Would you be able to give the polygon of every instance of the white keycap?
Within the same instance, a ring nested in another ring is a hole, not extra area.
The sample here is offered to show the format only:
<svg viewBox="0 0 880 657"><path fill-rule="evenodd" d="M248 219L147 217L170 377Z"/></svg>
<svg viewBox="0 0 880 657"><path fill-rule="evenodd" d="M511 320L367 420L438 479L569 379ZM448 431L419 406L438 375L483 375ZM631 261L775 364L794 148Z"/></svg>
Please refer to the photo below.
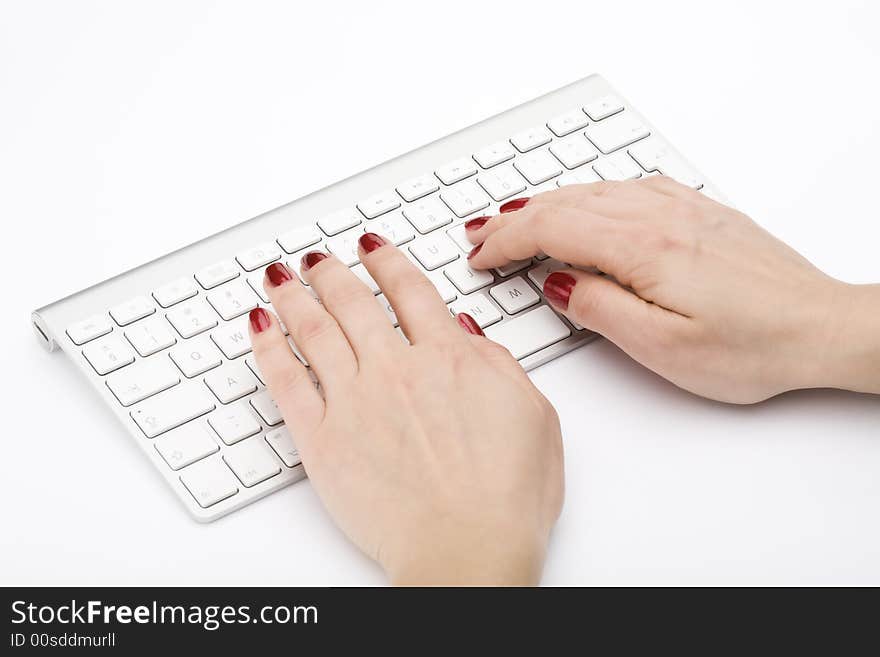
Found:
<svg viewBox="0 0 880 657"><path fill-rule="evenodd" d="M143 358L176 344L176 339L167 321L160 317L146 319L126 328L124 334L132 345Z"/></svg>
<svg viewBox="0 0 880 657"><path fill-rule="evenodd" d="M594 146L586 140L583 135L578 134L567 139L558 141L551 145L549 150L566 168L573 169L581 165L594 160L598 157L598 152Z"/></svg>
<svg viewBox="0 0 880 657"><path fill-rule="evenodd" d="M208 392L204 387L188 385L174 387L158 394L140 403L130 414L132 418L148 438L152 438L209 412L215 408L215 402Z"/></svg>
<svg viewBox="0 0 880 657"><path fill-rule="evenodd" d="M372 221L364 227L366 231L372 232L381 236L396 245L399 245L414 239L415 233L412 226L403 216L401 212L395 212L387 214Z"/></svg>
<svg viewBox="0 0 880 657"><path fill-rule="evenodd" d="M391 190L387 190L365 200L356 206L366 218L371 219L380 216L380 215L400 207L400 199L395 192Z"/></svg>
<svg viewBox="0 0 880 657"><path fill-rule="evenodd" d="M607 119L599 123L594 123L587 127L585 134L600 151L606 154L635 142L650 135L649 129L631 113L624 112Z"/></svg>
<svg viewBox="0 0 880 657"><path fill-rule="evenodd" d="M502 277L507 277L530 266L532 262L531 258L513 261L505 265L495 268L495 271Z"/></svg>
<svg viewBox="0 0 880 657"><path fill-rule="evenodd" d="M450 306L450 310L455 314L461 313L465 313L471 316L477 323L483 329L501 320L503 316L498 309L484 293L478 293L467 297L461 298Z"/></svg>
<svg viewBox="0 0 880 657"><path fill-rule="evenodd" d="M154 304L150 298L145 296L139 296L110 308L109 312L115 322L121 326L125 326L154 313L156 309Z"/></svg>
<svg viewBox="0 0 880 657"><path fill-rule="evenodd" d="M584 106L584 110L589 117L595 121L600 121L623 110L624 106L620 99L613 95L607 95Z"/></svg>
<svg viewBox="0 0 880 657"><path fill-rule="evenodd" d="M561 187L576 184L587 184L602 181L601 177L593 171L591 167L585 166L563 175L556 180L557 186Z"/></svg>
<svg viewBox="0 0 880 657"><path fill-rule="evenodd" d="M265 266L281 257L281 251L276 243L274 242L266 242L251 248L238 254L236 259L241 267L247 271L252 271Z"/></svg>
<svg viewBox="0 0 880 657"><path fill-rule="evenodd" d="M581 109L575 109L550 119L547 124L551 131L558 137L562 137L582 128L586 126L588 122L587 117Z"/></svg>
<svg viewBox="0 0 880 657"><path fill-rule="evenodd" d="M153 296L157 303L165 309L179 302L192 297L198 293L198 289L192 277L182 277L182 278L162 286L154 291Z"/></svg>
<svg viewBox="0 0 880 657"><path fill-rule="evenodd" d="M358 241L364 231L354 229L327 239L326 245L328 251L334 255L344 264L349 267L359 262L358 247Z"/></svg>
<svg viewBox="0 0 880 657"><path fill-rule="evenodd" d="M451 240L443 233L437 233L416 242L408 248L411 253L426 270L434 270L460 257L459 251Z"/></svg>
<svg viewBox="0 0 880 657"><path fill-rule="evenodd" d="M207 508L239 492L238 482L233 474L220 458L214 458L201 461L192 465L184 470L180 477L181 481L202 508Z"/></svg>
<svg viewBox="0 0 880 657"><path fill-rule="evenodd" d="M257 381L254 375L247 367L244 362L237 362L228 364L209 373L204 380L209 389L213 392L221 403L226 404L241 398L257 390Z"/></svg>
<svg viewBox="0 0 880 657"><path fill-rule="evenodd" d="M427 272L426 275L432 283L440 296L445 303L449 303L458 297L458 290L443 273L442 271L436 271L434 272Z"/></svg>
<svg viewBox="0 0 880 657"><path fill-rule="evenodd" d="M154 446L173 471L178 470L218 451L219 447L216 443L208 426L202 422L193 422L156 438Z"/></svg>
<svg viewBox="0 0 880 657"><path fill-rule="evenodd" d="M274 476L278 475L281 471L280 465L265 441L258 437L246 441L226 450L223 457L225 461L245 487L251 487Z"/></svg>
<svg viewBox="0 0 880 657"><path fill-rule="evenodd" d="M107 374L133 362L135 358L134 352L122 336L113 334L89 343L83 349L83 354L88 361L99 375Z"/></svg>
<svg viewBox="0 0 880 657"><path fill-rule="evenodd" d="M514 195L518 194L526 189L526 184L521 175L510 165L503 165L481 174L478 178L478 182L495 201L501 201Z"/></svg>
<svg viewBox="0 0 880 657"><path fill-rule="evenodd" d="M211 339L223 353L226 358L231 360L250 352L252 348L250 337L247 326L248 318L244 317L223 325L211 332Z"/></svg>
<svg viewBox="0 0 880 657"><path fill-rule="evenodd" d="M226 445L231 445L259 432L262 427L245 404L242 402L222 407L208 417L208 423Z"/></svg>
<svg viewBox="0 0 880 657"><path fill-rule="evenodd" d="M383 293L376 297L377 302L395 328L399 323L395 313L390 303Z"/></svg>
<svg viewBox="0 0 880 657"><path fill-rule="evenodd" d="M220 353L212 341L206 336L201 336L182 343L173 348L169 352L170 357L188 379L194 377L220 365L222 361Z"/></svg>
<svg viewBox="0 0 880 657"><path fill-rule="evenodd" d="M521 156L514 161L514 165L519 172L533 185L537 185L561 174L562 168L559 162L546 150L540 150Z"/></svg>
<svg viewBox="0 0 880 657"><path fill-rule="evenodd" d="M435 175L446 185L451 185L475 174L477 170L476 166L473 160L469 158L459 158L440 167L435 171Z"/></svg>
<svg viewBox="0 0 880 657"><path fill-rule="evenodd" d="M543 290L543 286L546 279L552 272L568 268L567 264L551 258L545 260L539 265L533 268L528 272L528 276L539 290Z"/></svg>
<svg viewBox="0 0 880 657"><path fill-rule="evenodd" d="M380 292L379 286L370 274L366 269L363 264L359 264L354 266L351 271L366 285L374 295Z"/></svg>
<svg viewBox="0 0 880 657"><path fill-rule="evenodd" d="M110 318L106 315L96 315L73 324L68 327L66 331L71 340L77 345L81 345L89 341L111 332L113 328Z"/></svg>
<svg viewBox="0 0 880 657"><path fill-rule="evenodd" d="M570 330L548 306L541 306L507 322L489 327L485 332L488 338L506 347L516 359L521 359L544 348L562 340L570 335Z"/></svg>
<svg viewBox="0 0 880 657"><path fill-rule="evenodd" d="M233 261L222 261L206 267L195 274L195 278L204 289L210 289L235 278L240 275L240 271L237 266Z"/></svg>
<svg viewBox="0 0 880 657"><path fill-rule="evenodd" d="M123 406L129 406L180 383L180 374L172 364L165 358L157 358L137 362L137 363L117 373L111 374L106 380L107 385Z"/></svg>
<svg viewBox="0 0 880 657"><path fill-rule="evenodd" d="M332 236L360 224L362 220L360 215L356 209L351 208L337 211L318 219L318 226L328 235Z"/></svg>
<svg viewBox="0 0 880 657"><path fill-rule="evenodd" d="M506 141L502 141L488 146L480 150L474 154L474 158L480 166L487 169L513 158L516 154L510 143Z"/></svg>
<svg viewBox="0 0 880 657"><path fill-rule="evenodd" d="M493 287L489 291L490 294L508 314L514 314L523 310L539 302L540 298L537 293L523 278L519 276Z"/></svg>
<svg viewBox="0 0 880 657"><path fill-rule="evenodd" d="M413 178L403 183L397 187L397 191L404 200L410 202L434 192L440 188L435 177L428 174L423 175Z"/></svg>
<svg viewBox="0 0 880 657"><path fill-rule="evenodd" d="M552 138L551 134L545 126L537 126L520 132L511 137L511 142L520 152L524 153L550 142Z"/></svg>
<svg viewBox="0 0 880 657"><path fill-rule="evenodd" d="M286 426L269 432L264 436L267 442L288 468L292 468L302 462L289 431Z"/></svg>
<svg viewBox="0 0 880 657"><path fill-rule="evenodd" d="M490 200L481 187L471 180L466 180L442 191L440 197L458 217L463 218L470 214L488 207Z"/></svg>
<svg viewBox="0 0 880 657"><path fill-rule="evenodd" d="M277 239L278 244L288 253L292 253L317 243L322 239L322 237L316 226L311 224L307 224L292 229L279 236Z"/></svg>
<svg viewBox="0 0 880 657"><path fill-rule="evenodd" d="M217 314L208 305L204 299L195 299L175 307L167 313L166 317L178 333L184 338L189 338L216 326L218 322Z"/></svg>
<svg viewBox="0 0 880 657"><path fill-rule="evenodd" d="M269 304L269 298L263 285L264 271L261 270L248 276L247 281L250 287L263 303Z"/></svg>
<svg viewBox="0 0 880 657"><path fill-rule="evenodd" d="M674 179L683 184L699 189L702 185L702 181L698 176L669 146L656 138L652 137L631 146L628 151L633 158L647 171L657 171Z"/></svg>
<svg viewBox="0 0 880 657"><path fill-rule="evenodd" d="M208 301L214 309L223 319L228 321L248 312L252 309L257 307L259 300L249 285L244 280L237 280L207 294Z"/></svg>
<svg viewBox="0 0 880 657"><path fill-rule="evenodd" d="M267 425L278 425L283 419L276 403L266 390L254 396L250 399L250 403Z"/></svg>
<svg viewBox="0 0 880 657"><path fill-rule="evenodd" d="M425 234L435 229L453 222L453 215L448 207L442 202L438 196L431 196L417 201L407 206L403 211L405 217L420 233Z"/></svg>
<svg viewBox="0 0 880 657"><path fill-rule="evenodd" d="M487 271L475 270L470 267L466 259L459 259L444 269L444 274L455 286L462 294L469 294L494 282L494 278L491 273Z"/></svg>
<svg viewBox="0 0 880 657"><path fill-rule="evenodd" d="M465 254L469 253L474 248L475 244L471 243L467 236L467 231L463 223L446 231L448 235L452 240Z"/></svg>
<svg viewBox="0 0 880 657"><path fill-rule="evenodd" d="M642 174L642 169L625 150L608 156L601 159L593 165L593 169L605 180L610 181L619 181L639 178Z"/></svg>

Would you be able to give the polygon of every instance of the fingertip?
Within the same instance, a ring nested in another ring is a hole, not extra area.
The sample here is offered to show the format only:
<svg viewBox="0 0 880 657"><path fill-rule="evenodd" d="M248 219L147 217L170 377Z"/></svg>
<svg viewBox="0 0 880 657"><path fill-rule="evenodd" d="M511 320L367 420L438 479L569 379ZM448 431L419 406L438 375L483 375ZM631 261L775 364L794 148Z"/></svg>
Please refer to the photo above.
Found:
<svg viewBox="0 0 880 657"><path fill-rule="evenodd" d="M263 333L272 326L272 321L270 313L265 309L261 307L253 308L249 313L249 325L252 333L256 335Z"/></svg>
<svg viewBox="0 0 880 657"><path fill-rule="evenodd" d="M455 318L460 327L465 331L471 335L481 336L485 335L477 322L468 313L457 313Z"/></svg>

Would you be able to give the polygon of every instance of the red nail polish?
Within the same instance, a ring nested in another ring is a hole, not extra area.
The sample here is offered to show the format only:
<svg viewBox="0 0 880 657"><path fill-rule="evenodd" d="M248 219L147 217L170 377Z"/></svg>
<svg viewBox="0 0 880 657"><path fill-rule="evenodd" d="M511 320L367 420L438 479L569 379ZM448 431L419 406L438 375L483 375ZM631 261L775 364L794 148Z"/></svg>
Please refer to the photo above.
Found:
<svg viewBox="0 0 880 657"><path fill-rule="evenodd" d="M292 278L292 274L284 264L279 262L277 262L268 266L265 271L269 283L274 287L279 286L291 280Z"/></svg>
<svg viewBox="0 0 880 657"><path fill-rule="evenodd" d="M460 313L456 315L456 320L463 329L470 334L483 336L484 333L475 320L469 315L465 313Z"/></svg>
<svg viewBox="0 0 880 657"><path fill-rule="evenodd" d="M302 258L302 271L307 271L329 256L327 254L319 251L312 251L305 254Z"/></svg>
<svg viewBox="0 0 880 657"><path fill-rule="evenodd" d="M483 243L476 245L470 252L467 257L467 259L472 259L481 249L483 245Z"/></svg>
<svg viewBox="0 0 880 657"><path fill-rule="evenodd" d="M467 231L475 231L479 229L487 223L491 217L487 216L481 216L465 222L464 226Z"/></svg>
<svg viewBox="0 0 880 657"><path fill-rule="evenodd" d="M259 307L250 311L249 316L250 325L255 333L260 333L266 330L270 326L271 322L268 312L264 309Z"/></svg>
<svg viewBox="0 0 880 657"><path fill-rule="evenodd" d="M521 197L508 201L500 206L499 211L501 213L505 213L515 211L520 209L526 205L530 199L529 197Z"/></svg>
<svg viewBox="0 0 880 657"><path fill-rule="evenodd" d="M358 239L359 243L366 253L369 253L386 244L386 240L382 237L374 233L367 232Z"/></svg>
<svg viewBox="0 0 880 657"><path fill-rule="evenodd" d="M571 276L563 272L552 272L545 280L543 287L543 291L546 298L555 306L563 310L568 308L570 295L576 284L576 280Z"/></svg>

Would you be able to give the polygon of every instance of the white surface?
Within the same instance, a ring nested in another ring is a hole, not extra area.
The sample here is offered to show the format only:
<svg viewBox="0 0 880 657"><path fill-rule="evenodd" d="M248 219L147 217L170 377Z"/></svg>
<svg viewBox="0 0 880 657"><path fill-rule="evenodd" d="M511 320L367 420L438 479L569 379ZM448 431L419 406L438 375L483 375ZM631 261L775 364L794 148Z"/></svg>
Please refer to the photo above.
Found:
<svg viewBox="0 0 880 657"><path fill-rule="evenodd" d="M562 3L513 7L511 3L447 3L431 17L412 12L409 2L311 6L211 3L125 4L18 2L0 8L0 213L6 229L3 270L6 425L1 479L4 521L0 582L7 584L380 584L384 576L336 531L305 481L208 526L193 523L66 359L41 351L28 324L29 310L596 70L605 76L738 205L830 273L853 282L880 281L880 224L874 182L880 139L876 74L880 67L878 6L869 2L828 5L736 3L706 12L704 3ZM545 584L678 583L880 583L880 399L831 391L802 391L754 407L728 407L689 396L631 362L607 342L597 342L540 368L532 376L561 412L566 440L567 500L546 561Z"/></svg>

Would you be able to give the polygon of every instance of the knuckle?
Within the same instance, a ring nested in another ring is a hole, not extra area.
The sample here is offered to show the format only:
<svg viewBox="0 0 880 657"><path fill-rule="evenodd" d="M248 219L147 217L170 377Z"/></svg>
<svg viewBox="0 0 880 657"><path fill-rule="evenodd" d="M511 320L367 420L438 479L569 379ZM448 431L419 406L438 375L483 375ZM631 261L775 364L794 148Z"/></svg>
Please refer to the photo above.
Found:
<svg viewBox="0 0 880 657"><path fill-rule="evenodd" d="M581 281L575 288L572 294L571 301L569 308L572 314L577 318L586 319L594 316L601 310L602 296L600 287Z"/></svg>
<svg viewBox="0 0 880 657"><path fill-rule="evenodd" d="M298 317L296 324L291 329L295 331L298 341L305 342L317 341L332 330L334 323L332 319L325 313L316 308L310 312L304 313Z"/></svg>

